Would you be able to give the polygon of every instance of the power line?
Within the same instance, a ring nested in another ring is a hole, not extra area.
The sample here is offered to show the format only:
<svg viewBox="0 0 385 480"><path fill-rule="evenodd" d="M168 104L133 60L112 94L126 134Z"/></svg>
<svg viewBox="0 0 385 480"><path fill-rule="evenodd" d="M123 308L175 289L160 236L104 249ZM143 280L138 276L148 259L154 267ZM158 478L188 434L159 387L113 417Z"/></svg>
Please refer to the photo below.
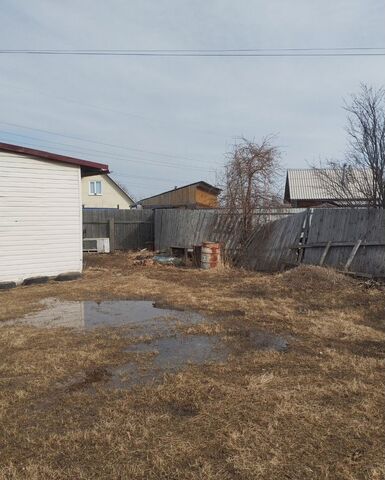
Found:
<svg viewBox="0 0 385 480"><path fill-rule="evenodd" d="M7 86L7 88L11 88L25 92L29 92L64 102L73 104L92 109L109 112L131 118L138 118L146 121L151 123L156 126L164 129L171 128L161 121L151 117L107 107L104 107L65 97L55 95L35 89L27 89L23 87L19 87L12 84L7 83L3 82L3 84ZM223 135L216 133L212 131L204 130L192 127L187 127L188 130L202 134L208 135L212 135L223 138ZM185 128L185 123L182 127Z"/></svg>
<svg viewBox="0 0 385 480"><path fill-rule="evenodd" d="M16 134L12 132L0 131L0 134L21 137L33 140L32 142L28 140L28 144L32 144L32 146L40 148L46 148L45 143L67 146L71 148L61 148L62 151L66 151L72 154L74 152L87 153L87 157L90 150L97 153L92 153L93 158L94 156L100 157L105 161L108 159L115 159L127 161L135 164L139 163L129 158L92 149L86 150L81 147L78 147L63 143L40 139L20 134ZM145 180L151 182L155 181L157 183L166 185L175 184L177 180L170 178L168 179L159 177L130 174L123 174L116 170L112 169L112 174L115 174L119 178L130 178L129 185L132 186L137 186L148 187L148 183L139 183L131 181L134 179ZM167 165L156 163L158 162L138 158L141 164L143 163L162 167L162 168L166 167L175 169L175 165ZM184 166L184 170L193 170L202 173L205 171L199 168ZM214 170L207 170L206 173L214 173Z"/></svg>
<svg viewBox="0 0 385 480"><path fill-rule="evenodd" d="M131 163L138 164L138 163L165 168L180 168L180 164L173 163L148 159L142 157L126 156L121 155L91 148L85 148L61 142L47 140L6 131L2 130L0 133L9 136L14 136L28 139L28 143L40 148L46 148L46 144L63 146L68 148L61 148L61 150L71 153L75 153L86 154L87 156L100 157L105 161L109 159ZM183 165L183 169L203 172L202 168L193 166ZM212 171L208 170L206 171L209 173ZM156 177L147 177L150 179Z"/></svg>
<svg viewBox="0 0 385 480"><path fill-rule="evenodd" d="M156 177L152 177L137 175L126 174L122 174L116 171L113 171L112 174L117 176L117 177L141 179L144 180L151 180L170 185L171 184L175 185L176 180L169 179ZM191 183L191 180L188 182Z"/></svg>
<svg viewBox="0 0 385 480"><path fill-rule="evenodd" d="M11 55L46 55L85 56L141 56L164 57L322 57L345 56L385 56L385 47L331 47L327 48L276 48L264 49L260 48L252 49L147 49L56 49L0 49L0 54Z"/></svg>
<svg viewBox="0 0 385 480"><path fill-rule="evenodd" d="M123 150L131 151L164 157L177 159L178 160L186 160L195 164L204 163L194 159L188 157L171 154L162 153L160 152L147 150L131 147L124 145L120 145L104 142L89 139L72 135L62 134L51 130L47 130L31 127L26 126L14 123L0 121L0 125L1 124L33 131L36 131L51 135L72 139L84 142L115 148ZM180 164L173 163L174 166L180 166ZM169 162L171 166L171 162Z"/></svg>
<svg viewBox="0 0 385 480"><path fill-rule="evenodd" d="M141 49L134 50L128 49L112 49L108 50L104 49L0 49L0 54L7 55L66 55L97 56L156 57L334 57L371 56L385 56L385 47L331 47L327 48L261 48L239 49L213 49L209 50L199 49L149 49L145 50Z"/></svg>

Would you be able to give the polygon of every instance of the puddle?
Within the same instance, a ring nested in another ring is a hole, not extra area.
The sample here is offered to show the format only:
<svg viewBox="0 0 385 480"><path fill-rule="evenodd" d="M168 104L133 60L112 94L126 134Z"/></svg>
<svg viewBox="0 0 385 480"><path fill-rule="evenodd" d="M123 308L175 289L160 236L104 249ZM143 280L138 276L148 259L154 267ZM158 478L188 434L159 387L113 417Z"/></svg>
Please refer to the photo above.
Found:
<svg viewBox="0 0 385 480"><path fill-rule="evenodd" d="M286 351L288 347L288 341L283 337L269 332L254 330L240 330L242 331L231 332L228 337L233 340L233 349L242 351L251 350L265 350Z"/></svg>
<svg viewBox="0 0 385 480"><path fill-rule="evenodd" d="M173 309L167 306L147 301L118 300L97 302L91 301L60 301L56 299L49 299L44 302L45 309L22 318L1 323L0 325L29 325L41 328L68 327L81 331L105 327L121 327L128 328L128 336L135 338L144 336L153 338L149 341L128 346L125 351L131 354L132 360L116 368L96 367L79 373L78 377L71 379L65 386L70 390L89 388L96 384L102 383L111 388L129 388L133 386L161 380L165 373L173 373L181 370L190 364L201 365L209 363L225 362L230 354L235 356L257 350L266 350L285 351L288 346L287 339L272 333L250 329L241 329L239 323L223 335L184 335L178 332L177 326L206 323L210 321L198 313ZM240 318L242 312L235 311Z"/></svg>
<svg viewBox="0 0 385 480"><path fill-rule="evenodd" d="M199 335L191 335L187 336L177 335L176 336L159 338L149 342L129 346L125 351L139 354L136 361L130 362L117 368L113 372L113 377L111 381L112 386L119 388L123 388L142 383L147 383L159 379L166 373L176 372L191 364L201 365L205 363L226 361L230 351L219 336Z"/></svg>
<svg viewBox="0 0 385 480"><path fill-rule="evenodd" d="M155 335L166 335L172 333L176 325L181 323L186 324L207 323L206 319L198 313L165 308L150 301L138 301L122 300L95 302L91 301L60 301L55 298L44 301L45 309L36 313L27 315L19 319L4 322L0 325L28 325L43 328L51 328L64 327L85 330L94 329L100 327L119 327L126 326L130 327L132 336L139 336L148 334Z"/></svg>
<svg viewBox="0 0 385 480"><path fill-rule="evenodd" d="M230 354L235 355L240 355L246 352L260 350L286 351L289 343L282 337L267 332L257 331L241 331L225 337L217 335L179 335L156 339L152 341L129 346L125 351L138 354L135 360L113 370L111 379L109 383L112 388L129 388L136 385L150 383L158 381L167 373L171 373L179 371L191 364L199 365L211 363L225 362Z"/></svg>

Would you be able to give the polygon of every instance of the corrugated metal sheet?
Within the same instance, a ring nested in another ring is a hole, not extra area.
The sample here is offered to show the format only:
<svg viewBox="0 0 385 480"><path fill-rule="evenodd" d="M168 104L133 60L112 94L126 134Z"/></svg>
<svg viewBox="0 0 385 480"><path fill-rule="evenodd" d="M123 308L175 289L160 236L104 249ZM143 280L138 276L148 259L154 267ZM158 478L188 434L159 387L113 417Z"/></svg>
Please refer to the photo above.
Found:
<svg viewBox="0 0 385 480"><path fill-rule="evenodd" d="M285 197L289 194L290 201L299 200L343 200L348 198L356 200L364 200L365 198L362 192L363 186L367 182L368 172L357 170L350 170L348 178L349 184L347 189L351 195L343 197L343 188L339 189L334 187L341 177L341 172L331 169L289 169L287 172L287 184L286 186L289 190L285 193ZM327 182L329 177L330 183Z"/></svg>

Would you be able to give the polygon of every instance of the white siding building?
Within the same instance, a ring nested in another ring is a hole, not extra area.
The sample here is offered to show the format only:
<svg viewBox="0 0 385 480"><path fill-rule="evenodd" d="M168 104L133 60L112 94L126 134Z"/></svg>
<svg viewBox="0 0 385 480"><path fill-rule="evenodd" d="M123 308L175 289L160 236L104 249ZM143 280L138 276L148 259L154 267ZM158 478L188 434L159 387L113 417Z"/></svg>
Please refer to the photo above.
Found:
<svg viewBox="0 0 385 480"><path fill-rule="evenodd" d="M82 272L82 216L81 177L107 172L109 166L13 145L0 143L0 282L13 282L20 283L27 278L43 276L53 277L66 272Z"/></svg>

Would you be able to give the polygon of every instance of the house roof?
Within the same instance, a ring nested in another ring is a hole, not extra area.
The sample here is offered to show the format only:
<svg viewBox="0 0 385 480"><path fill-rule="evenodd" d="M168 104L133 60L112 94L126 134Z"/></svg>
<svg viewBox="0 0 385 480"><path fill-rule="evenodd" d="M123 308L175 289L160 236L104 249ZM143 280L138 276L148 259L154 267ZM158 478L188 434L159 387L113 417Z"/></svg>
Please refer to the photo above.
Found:
<svg viewBox="0 0 385 480"><path fill-rule="evenodd" d="M108 165L84 160L73 157L65 156L41 150L0 142L0 151L31 156L37 158L48 160L56 162L70 164L80 166L83 176L98 174L110 173Z"/></svg>
<svg viewBox="0 0 385 480"><path fill-rule="evenodd" d="M348 177L349 181L348 188L339 190L336 186L341 179L342 170L330 169L289 169L287 172L285 190L285 201L306 200L322 200L326 201L331 200L347 200L347 194L343 195L344 191L349 192L349 199L356 200L364 200L363 187L367 181L367 174L363 171L350 168Z"/></svg>
<svg viewBox="0 0 385 480"><path fill-rule="evenodd" d="M205 191L218 195L222 190L204 181L199 181L197 182L196 182L179 187L166 191L160 193L143 199L138 202L139 203L165 194L170 193L186 188L195 186L204 190Z"/></svg>

